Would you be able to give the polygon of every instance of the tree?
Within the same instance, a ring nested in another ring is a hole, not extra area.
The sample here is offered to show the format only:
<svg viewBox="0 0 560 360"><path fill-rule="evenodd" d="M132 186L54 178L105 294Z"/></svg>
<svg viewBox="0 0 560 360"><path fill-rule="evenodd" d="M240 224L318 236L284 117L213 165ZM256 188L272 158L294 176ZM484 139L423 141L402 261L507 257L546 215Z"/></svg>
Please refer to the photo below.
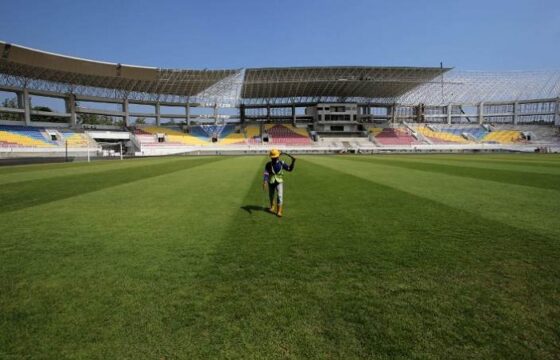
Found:
<svg viewBox="0 0 560 360"><path fill-rule="evenodd" d="M31 117L31 121L34 122L48 122L63 123L67 123L69 119L62 117L43 115L33 115L32 113ZM33 110L45 112L52 112L54 111L50 108L45 106L33 106L32 109Z"/></svg>
<svg viewBox="0 0 560 360"><path fill-rule="evenodd" d="M137 117L136 120L135 124L138 125L144 125L146 123L145 118L146 117Z"/></svg>
<svg viewBox="0 0 560 360"><path fill-rule="evenodd" d="M93 114L83 113L79 113L77 116L78 121L80 124L99 125L114 125L113 120L110 116L104 115Z"/></svg>

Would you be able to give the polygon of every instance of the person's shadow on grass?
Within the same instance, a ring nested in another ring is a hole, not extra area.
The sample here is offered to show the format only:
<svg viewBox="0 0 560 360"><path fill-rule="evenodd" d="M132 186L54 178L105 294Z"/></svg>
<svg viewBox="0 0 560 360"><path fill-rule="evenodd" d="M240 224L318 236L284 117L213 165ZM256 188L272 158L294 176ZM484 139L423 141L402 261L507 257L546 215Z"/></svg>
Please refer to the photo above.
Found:
<svg viewBox="0 0 560 360"><path fill-rule="evenodd" d="M268 210L267 208L262 206L256 205L245 205L240 208L246 211L250 214L252 214L253 211L260 211L267 212Z"/></svg>

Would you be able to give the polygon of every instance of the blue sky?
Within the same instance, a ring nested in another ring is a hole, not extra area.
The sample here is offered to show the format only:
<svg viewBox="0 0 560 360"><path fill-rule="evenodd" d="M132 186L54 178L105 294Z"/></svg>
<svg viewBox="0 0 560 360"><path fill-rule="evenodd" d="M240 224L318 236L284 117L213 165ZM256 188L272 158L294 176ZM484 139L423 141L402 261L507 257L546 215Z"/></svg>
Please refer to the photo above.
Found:
<svg viewBox="0 0 560 360"><path fill-rule="evenodd" d="M1 1L0 40L54 52L99 60L130 64L174 68L240 68L244 67L336 65L439 66L439 62L464 70L511 70L560 69L560 1L539 0L483 1L378 1L356 0L210 1L188 1L170 0L148 1L48 1L20 1Z"/></svg>

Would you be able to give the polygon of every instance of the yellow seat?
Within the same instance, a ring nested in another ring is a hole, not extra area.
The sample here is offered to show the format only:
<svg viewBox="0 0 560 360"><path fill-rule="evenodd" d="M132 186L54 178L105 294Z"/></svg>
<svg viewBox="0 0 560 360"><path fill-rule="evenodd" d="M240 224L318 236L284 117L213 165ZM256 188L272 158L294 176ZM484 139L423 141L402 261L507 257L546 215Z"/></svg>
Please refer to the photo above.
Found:
<svg viewBox="0 0 560 360"><path fill-rule="evenodd" d="M257 125L249 125L245 127L245 131L247 139L251 139L255 137L259 137L260 135L260 127Z"/></svg>
<svg viewBox="0 0 560 360"><path fill-rule="evenodd" d="M472 143L461 136L454 134L446 132L438 132L434 131L427 127L423 126L416 129L416 130L423 135L427 137L444 141L449 142L465 144Z"/></svg>
<svg viewBox="0 0 560 360"><path fill-rule="evenodd" d="M166 142L171 143L175 143L183 145L192 146L205 146L210 144L210 143L192 135L181 132L181 131L164 127L150 126L140 127L142 131L152 134L164 134L166 137Z"/></svg>
<svg viewBox="0 0 560 360"><path fill-rule="evenodd" d="M514 143L521 140L521 132L514 130L497 130L489 133L481 140L487 142L496 142L502 144L509 144Z"/></svg>
<svg viewBox="0 0 560 360"><path fill-rule="evenodd" d="M9 143L21 146L30 147L52 147L55 145L27 136L18 134L8 131L0 131L0 141Z"/></svg>

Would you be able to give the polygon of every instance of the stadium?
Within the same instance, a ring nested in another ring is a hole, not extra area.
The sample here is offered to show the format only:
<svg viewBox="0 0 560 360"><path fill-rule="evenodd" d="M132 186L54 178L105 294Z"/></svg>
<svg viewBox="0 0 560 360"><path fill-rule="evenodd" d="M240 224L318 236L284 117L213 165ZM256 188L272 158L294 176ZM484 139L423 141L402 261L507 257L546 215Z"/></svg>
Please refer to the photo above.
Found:
<svg viewBox="0 0 560 360"><path fill-rule="evenodd" d="M371 66L341 67L255 68L214 70L166 69L114 64L59 55L1 42L0 89L3 95L0 157L46 157L146 156L181 154L239 154L262 153L273 147L300 153L350 153L468 151L558 152L560 117L560 71L492 73L459 71L448 68L379 67ZM53 102L59 109L49 108Z"/></svg>
<svg viewBox="0 0 560 360"><path fill-rule="evenodd" d="M222 69L139 66L51 52L47 40L29 29L37 48L0 40L0 359L559 359L560 355L560 70L485 71L436 66L323 65L234 67ZM95 18L95 7L66 3L74 12L53 18L70 22L63 37L86 31L87 17ZM169 37L179 27L172 22L144 25L142 12L136 9L137 32L162 30ZM112 27L127 21L121 2L112 2L97 13L115 15ZM172 11L162 11L166 18L186 17L191 5L172 4ZM244 11L251 17L251 30L266 31L259 18L273 22L274 17ZM232 37L210 46L226 54L230 42L243 49L243 39ZM320 22L329 20L322 8L314 5L296 31L303 34L310 13L319 13ZM219 29L219 10L195 13ZM104 27L96 23L94 38L108 50L112 39L104 38ZM40 30L49 34L39 2L25 12L38 9ZM344 41L327 50L352 54L343 30ZM251 5L294 10L284 2ZM464 10L452 22L477 19ZM229 30L234 34L245 25L240 17ZM146 50L166 41L161 37L156 44L142 38ZM326 11L338 14L345 11L325 4ZM143 5L158 11L166 2ZM131 48L119 43L118 48L137 55ZM248 62L251 54L235 49ZM271 40L266 47L283 47ZM212 30L206 23L200 34Z"/></svg>

